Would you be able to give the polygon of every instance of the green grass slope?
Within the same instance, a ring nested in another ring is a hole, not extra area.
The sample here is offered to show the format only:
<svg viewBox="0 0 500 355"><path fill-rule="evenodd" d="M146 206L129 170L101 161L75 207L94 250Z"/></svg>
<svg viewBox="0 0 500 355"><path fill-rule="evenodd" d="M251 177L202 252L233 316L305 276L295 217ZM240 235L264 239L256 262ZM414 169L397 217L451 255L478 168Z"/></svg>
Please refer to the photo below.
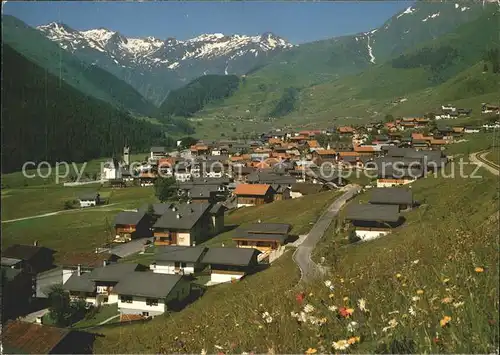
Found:
<svg viewBox="0 0 500 355"><path fill-rule="evenodd" d="M125 109L141 115L149 116L154 114L156 108L127 83L119 79L110 73L96 66L85 63L51 41L38 31L32 28L13 16L4 15L2 19L2 42L11 46L24 56L75 88L86 94L108 102L121 109ZM8 70L16 70L15 66Z"/></svg>
<svg viewBox="0 0 500 355"><path fill-rule="evenodd" d="M53 163L57 161L80 162L104 156L112 156L115 152L120 152L126 143L136 150L145 152L153 142L168 143L160 126L135 119L105 102L83 94L74 88L27 59L4 42L2 54L3 59L2 96L2 173L20 170L25 161L46 161Z"/></svg>

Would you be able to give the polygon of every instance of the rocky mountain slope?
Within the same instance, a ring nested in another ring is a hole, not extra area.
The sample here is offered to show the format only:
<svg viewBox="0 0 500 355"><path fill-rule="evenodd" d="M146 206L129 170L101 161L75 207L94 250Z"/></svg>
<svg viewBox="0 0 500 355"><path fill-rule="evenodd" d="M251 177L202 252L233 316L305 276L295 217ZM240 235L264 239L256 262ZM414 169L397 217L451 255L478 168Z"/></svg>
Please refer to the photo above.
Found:
<svg viewBox="0 0 500 355"><path fill-rule="evenodd" d="M294 47L289 42L271 33L265 33L259 36L212 34L204 34L185 41L169 38L164 40L152 37L142 38L128 38L115 31L103 28L79 31L58 22L37 27L46 37L57 43L64 49L84 60L107 70L132 85L147 98L160 105L170 90L177 88L200 76L207 74L243 74L282 51Z"/></svg>

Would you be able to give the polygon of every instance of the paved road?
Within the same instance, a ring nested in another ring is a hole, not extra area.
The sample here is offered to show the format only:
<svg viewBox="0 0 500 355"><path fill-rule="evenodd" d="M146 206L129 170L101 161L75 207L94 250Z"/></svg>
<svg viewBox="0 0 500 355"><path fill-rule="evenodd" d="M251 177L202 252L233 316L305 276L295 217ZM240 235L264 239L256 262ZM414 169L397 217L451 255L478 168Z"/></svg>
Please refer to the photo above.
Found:
<svg viewBox="0 0 500 355"><path fill-rule="evenodd" d="M349 185L343 188L346 192L334 201L322 215L315 224L294 253L293 258L296 263L299 267L301 271L301 281L304 281L322 273L322 269L315 263L311 260L311 253L330 225L333 219L338 213L342 206L351 198L356 195L361 188L356 185Z"/></svg>
<svg viewBox="0 0 500 355"><path fill-rule="evenodd" d="M490 152L488 151L480 151L482 152L478 152L470 154L470 161L471 161L483 167L494 175L499 176L500 174L497 164L494 163L486 159L486 155Z"/></svg>
<svg viewBox="0 0 500 355"><path fill-rule="evenodd" d="M118 203L112 203L114 204L110 204L93 207L64 210L63 210L47 213L38 215L34 215L20 218L13 219L1 221L1 223L7 223L20 221L25 220L40 218L52 216L64 213L70 213L78 211L86 211L84 212L91 211L97 211L95 210L104 211L112 211L119 210L115 208L114 209L110 209L106 208L117 204Z"/></svg>
<svg viewBox="0 0 500 355"><path fill-rule="evenodd" d="M109 251L111 253L116 255L120 257L125 257L139 252L143 250L143 248L146 244L144 243L148 240L152 241L153 237L149 238L142 238L133 240L129 242L112 247Z"/></svg>

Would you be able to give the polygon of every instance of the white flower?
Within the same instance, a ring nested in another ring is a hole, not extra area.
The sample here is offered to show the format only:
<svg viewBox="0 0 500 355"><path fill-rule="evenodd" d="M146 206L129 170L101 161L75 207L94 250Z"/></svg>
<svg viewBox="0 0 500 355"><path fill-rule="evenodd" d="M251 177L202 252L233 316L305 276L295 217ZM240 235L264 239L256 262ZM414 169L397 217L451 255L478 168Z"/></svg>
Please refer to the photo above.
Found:
<svg viewBox="0 0 500 355"><path fill-rule="evenodd" d="M456 308L458 308L464 305L464 302L456 302L452 304L454 305L453 306Z"/></svg>
<svg viewBox="0 0 500 355"><path fill-rule="evenodd" d="M396 327L398 324L397 320L395 319L393 319L389 321L388 324L392 327Z"/></svg>
<svg viewBox="0 0 500 355"><path fill-rule="evenodd" d="M349 343L345 340L340 340L336 342L333 342L332 344L333 348L337 350L344 350L348 348L349 347Z"/></svg>
<svg viewBox="0 0 500 355"><path fill-rule="evenodd" d="M270 315L267 311L262 314L262 318L265 318L270 316Z"/></svg>
<svg viewBox="0 0 500 355"><path fill-rule="evenodd" d="M291 316L295 318L296 318L300 315L296 312L292 312L294 311L290 312Z"/></svg>
<svg viewBox="0 0 500 355"><path fill-rule="evenodd" d="M419 263L419 259L415 260L414 259L413 264L418 264Z"/></svg>
<svg viewBox="0 0 500 355"><path fill-rule="evenodd" d="M306 304L304 307L304 312L309 313L313 312L315 310L314 306L310 305L311 304Z"/></svg>
<svg viewBox="0 0 500 355"><path fill-rule="evenodd" d="M207 351L204 349L201 350L201 355L207 355Z"/></svg>
<svg viewBox="0 0 500 355"><path fill-rule="evenodd" d="M328 310L329 310L333 312L337 311L338 307L337 307L334 305L330 306L329 305Z"/></svg>
<svg viewBox="0 0 500 355"><path fill-rule="evenodd" d="M299 321L304 323L307 322L307 314L305 312L301 312L298 318Z"/></svg>
<svg viewBox="0 0 500 355"><path fill-rule="evenodd" d="M358 306L360 310L364 312L367 311L366 306L366 301L363 299L359 299L358 302Z"/></svg>
<svg viewBox="0 0 500 355"><path fill-rule="evenodd" d="M358 323L354 321L352 321L348 324L347 329L348 331L352 333L358 328Z"/></svg>
<svg viewBox="0 0 500 355"><path fill-rule="evenodd" d="M412 301L416 302L421 299L420 298L419 296L413 296L412 299Z"/></svg>
<svg viewBox="0 0 500 355"><path fill-rule="evenodd" d="M416 311L414 310L412 306L410 306L409 310L409 314L413 316L417 315L416 314Z"/></svg>
<svg viewBox="0 0 500 355"><path fill-rule="evenodd" d="M273 319L271 316L269 316L265 318L266 323L272 323Z"/></svg>
<svg viewBox="0 0 500 355"><path fill-rule="evenodd" d="M214 345L215 348L221 350L224 348L218 345Z"/></svg>
<svg viewBox="0 0 500 355"><path fill-rule="evenodd" d="M329 288L332 286L332 282L329 280L328 280L324 282L325 286Z"/></svg>

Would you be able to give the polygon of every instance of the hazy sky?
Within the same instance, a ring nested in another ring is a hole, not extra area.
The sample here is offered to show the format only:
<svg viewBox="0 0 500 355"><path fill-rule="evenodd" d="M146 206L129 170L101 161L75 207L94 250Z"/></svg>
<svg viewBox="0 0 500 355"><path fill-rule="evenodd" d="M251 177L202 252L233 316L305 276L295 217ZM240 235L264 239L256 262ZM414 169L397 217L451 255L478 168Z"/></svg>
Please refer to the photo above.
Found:
<svg viewBox="0 0 500 355"><path fill-rule="evenodd" d="M52 2L40 1L17 2L8 2L3 5L3 13L13 15L30 25L35 26L55 21L64 23L75 29L79 30L103 27L119 32L128 37L141 37L152 36L162 39L173 37L182 40L206 33L242 34L255 35L270 31L294 43L301 43L369 30L379 26L396 13L410 6L413 2L401 1L384 2L380 1L354 2L260 2L256 1L246 2L129 2L56 1Z"/></svg>

